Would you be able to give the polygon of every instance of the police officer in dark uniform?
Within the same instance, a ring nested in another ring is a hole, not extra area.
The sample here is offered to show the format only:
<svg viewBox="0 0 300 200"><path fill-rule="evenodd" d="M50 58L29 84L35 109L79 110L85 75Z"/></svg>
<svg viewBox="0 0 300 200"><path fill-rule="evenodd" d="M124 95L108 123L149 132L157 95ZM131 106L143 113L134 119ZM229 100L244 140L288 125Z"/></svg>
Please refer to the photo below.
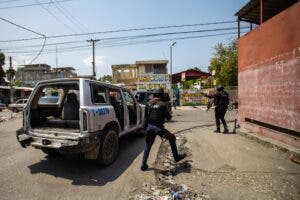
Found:
<svg viewBox="0 0 300 200"><path fill-rule="evenodd" d="M224 132L222 133L228 133L229 131L226 122L224 118L226 113L229 102L229 100L228 93L225 91L223 86L219 86L217 87L217 91L216 93L212 95L208 95L204 93L201 93L205 96L209 98L214 98L214 101L213 101L216 107L215 108L215 118L217 130L216 130L213 132L220 133L220 119L224 127Z"/></svg>
<svg viewBox="0 0 300 200"><path fill-rule="evenodd" d="M153 98L150 100L146 106L145 113L146 122L145 125L147 127L146 144L144 151L143 159L141 167L142 172L143 171L147 169L148 169L147 160L149 156L150 151L153 144L157 135L158 135L163 138L169 140L169 141L174 159L177 162L181 160L186 157L186 154L178 154L176 143L176 137L171 133L167 130L164 128L165 118L169 121L172 117L167 108L167 107L166 103L162 101L163 95L164 95L164 91L161 87L153 92Z"/></svg>

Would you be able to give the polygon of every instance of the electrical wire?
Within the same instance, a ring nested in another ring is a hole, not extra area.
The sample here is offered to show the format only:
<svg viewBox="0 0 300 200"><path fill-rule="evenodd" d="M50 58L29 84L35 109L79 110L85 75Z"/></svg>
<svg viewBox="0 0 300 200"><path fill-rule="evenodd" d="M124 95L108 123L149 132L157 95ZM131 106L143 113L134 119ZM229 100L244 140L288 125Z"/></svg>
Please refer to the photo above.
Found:
<svg viewBox="0 0 300 200"><path fill-rule="evenodd" d="M76 33L76 31L68 25L65 23L48 9L44 7L45 6L40 4L41 9L42 8L47 12L54 18L59 22L65 26L66 28L75 33ZM40 2L37 0L36 0L36 2ZM52 1L49 3L54 3Z"/></svg>
<svg viewBox="0 0 300 200"><path fill-rule="evenodd" d="M49 2L43 2L39 3L31 4L20 5L14 6L0 7L0 10L8 9L19 8L28 7L40 5L46 5L51 4L50 0ZM63 3L64 2L72 1L74 0L61 0L57 2Z"/></svg>
<svg viewBox="0 0 300 200"><path fill-rule="evenodd" d="M78 29L82 32L84 32L84 30L74 22L74 20L67 14L65 12L61 7L56 4L56 1L50 0L52 3L63 16L67 19Z"/></svg>
<svg viewBox="0 0 300 200"><path fill-rule="evenodd" d="M31 60L29 64L32 64L41 54L44 49L46 42L46 36L44 34L40 33L37 32L31 29L25 27L21 25L15 23L9 20L5 19L1 17L0 16L0 20L1 20L5 22L15 26L22 29L26 30L30 32L38 35L43 36L44 42L43 40L43 44L40 50L36 56Z"/></svg>
<svg viewBox="0 0 300 200"><path fill-rule="evenodd" d="M104 38L100 38L98 39L102 41L101 44L105 43L105 41L109 42L113 42L117 41L138 39L154 37L163 36L173 35L186 34L190 34L204 32L213 32L230 30L234 30L237 28L233 27L229 27L225 28L211 29L189 31L173 32L162 33L152 34L134 35L130 36L110 37ZM68 44L79 43L85 42L85 40L81 40L77 41L73 41L61 42L45 44L48 46ZM40 45L31 45L29 46L24 46L12 47L13 48L5 47L0 49L4 50L18 49L27 48L40 47ZM241 30L248 28L249 27L241 27Z"/></svg>
<svg viewBox="0 0 300 200"><path fill-rule="evenodd" d="M15 26L28 31L41 36L44 37L45 37L45 35L32 30L21 25L19 25L9 20L5 19L1 17L0 18L1 20Z"/></svg>
<svg viewBox="0 0 300 200"><path fill-rule="evenodd" d="M75 17L74 17L72 13L67 10L69 9L65 8L61 3L60 4L58 0L52 0L64 11L65 11L66 14L72 19L73 19L74 22L78 25L79 29L81 29L82 32L84 32L84 29L87 30L89 29L83 24Z"/></svg>
<svg viewBox="0 0 300 200"><path fill-rule="evenodd" d="M194 24L190 24L174 25L165 26L147 27L139 28L121 29L117 30L101 31L85 33L72 34L54 35L47 36L48 39L66 37L72 37L76 36L93 35L99 34L114 33L127 32L138 31L143 31L148 30L165 29L176 28L191 27L209 25L215 25L233 23L237 21L220 21L218 22L198 23ZM26 38L7 40L0 40L1 43L8 42L19 42L26 41L42 39L40 37L36 37L34 38Z"/></svg>
<svg viewBox="0 0 300 200"><path fill-rule="evenodd" d="M97 43L97 47L101 49L108 48L118 47L125 46L136 45L141 44L145 44L161 42L179 40L195 39L199 38L210 37L226 35L230 35L237 34L237 32L229 32L225 33L214 34L195 36L179 37L165 38L161 39L149 40L123 42L108 44L105 45ZM82 50L84 50L91 47L91 45L83 45L79 46L75 46L71 47L60 48L59 52L71 52L75 50L77 51ZM18 53L25 54L31 54L31 52L22 51L19 51L15 52L6 52L9 53L15 53L20 54ZM49 49L45 50L45 54L52 53L53 53L57 50L53 48L54 49Z"/></svg>
<svg viewBox="0 0 300 200"><path fill-rule="evenodd" d="M17 1L23 1L21 0L7 0L3 1L0 1L0 5L2 3L9 3Z"/></svg>

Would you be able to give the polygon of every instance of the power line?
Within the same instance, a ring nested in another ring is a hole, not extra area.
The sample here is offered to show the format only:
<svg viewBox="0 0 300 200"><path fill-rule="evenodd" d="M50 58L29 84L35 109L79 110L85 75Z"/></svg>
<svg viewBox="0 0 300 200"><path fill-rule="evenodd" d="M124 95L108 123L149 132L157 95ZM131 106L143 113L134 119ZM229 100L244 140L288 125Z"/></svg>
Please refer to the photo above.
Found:
<svg viewBox="0 0 300 200"><path fill-rule="evenodd" d="M67 10L69 9L65 8L61 3L60 4L58 0L54 0L56 4L64 10L77 24L79 28L80 26L80 28L84 33L84 30L83 29L87 29L85 30L89 29L83 24L75 17L74 17L72 13ZM82 29L81 29L82 26L84 28Z"/></svg>
<svg viewBox="0 0 300 200"><path fill-rule="evenodd" d="M101 48L99 49L116 47L133 45L143 44L147 44L152 43L169 41L176 40L182 40L193 39L218 36L226 35L230 35L237 34L237 32L228 32L226 33L212 34L196 36L178 37L167 38L151 40L133 41L123 42L107 44L102 44L101 42L101 46L98 47ZM88 49L92 46L90 45L79 45L81 46L76 46L70 47L60 48L60 52L70 52L75 50L77 50L75 51ZM31 52L27 51L16 51L14 52L6 52L8 53L27 54L31 54ZM46 55L48 53L52 53L56 51L55 49L49 49L45 50Z"/></svg>
<svg viewBox="0 0 300 200"><path fill-rule="evenodd" d="M103 44L111 42L116 42L122 40L129 40L147 38L152 37L165 36L170 35L187 34L203 32L214 32L219 31L234 30L237 28L235 27L226 27L228 28L209 29L203 30L199 30L179 32L174 32L162 33L152 34L136 35L128 36L114 37L98 38L103 42L100 44ZM81 43L86 41L84 40L80 40L76 41L71 41L52 43L46 44L46 46L52 46L68 44ZM40 47L40 45L30 45L28 46L22 46L10 48L0 48L3 50L18 49L27 48ZM241 27L241 29L245 29L249 27Z"/></svg>
<svg viewBox="0 0 300 200"><path fill-rule="evenodd" d="M69 26L60 19L48 9L44 7L45 6L40 4L40 6L54 18L59 22L65 26L67 28L73 32L76 33L76 31ZM54 3L52 1L49 3ZM40 2L38 0L35 1Z"/></svg>
<svg viewBox="0 0 300 200"><path fill-rule="evenodd" d="M56 1L50 0L55 7L56 7L59 12L63 14L64 17L65 15L65 18L69 20L73 25L81 31L84 32L83 28L82 30L81 27L77 25L74 21L61 7L56 4Z"/></svg>
<svg viewBox="0 0 300 200"><path fill-rule="evenodd" d="M26 30L30 32L38 35L43 36L44 42L43 40L43 44L40 50L36 56L30 61L30 64L36 60L41 54L44 49L46 42L46 36L44 34L40 33L37 32L31 29L25 27L21 25L15 23L11 21L0 17L1 20L5 21L5 22L15 26L22 29Z"/></svg>
<svg viewBox="0 0 300 200"><path fill-rule="evenodd" d="M214 29L200 30L192 31L178 32L160 33L156 34L138 35L126 36L116 37L102 38L98 38L102 41L101 44L105 44L115 42L127 40L131 40L138 39L154 37L172 35L187 34L203 32L213 32L230 30L234 30L237 28L233 27L231 27L227 28ZM77 41L69 41L63 42L49 43L45 45L47 46L52 46L68 44L82 43L86 41L84 40L79 40ZM19 49L30 48L39 47L42 45L28 45L28 46L8 47L0 48L3 50ZM241 27L241 29L245 29L249 27Z"/></svg>
<svg viewBox="0 0 300 200"><path fill-rule="evenodd" d="M21 25L19 25L9 20L5 19L1 17L0 18L1 20L6 22L12 25L16 26L20 28L28 31L41 36L42 36L44 39L45 35L37 32L31 29L25 27Z"/></svg>
<svg viewBox="0 0 300 200"><path fill-rule="evenodd" d="M42 2L33 4L29 4L21 5L14 6L0 7L0 10L7 9L19 8L28 7L40 5L44 5L51 4L51 1L47 1L49 2ZM72 0L61 0L57 2L63 3L62 2L74 1Z"/></svg>
<svg viewBox="0 0 300 200"><path fill-rule="evenodd" d="M237 21L221 21L217 22L199 23L194 24L190 24L174 25L165 26L147 27L140 28L122 29L117 30L101 31L85 33L71 34L57 35L47 36L48 39L51 38L72 37L77 36L92 35L97 34L116 33L124 32L141 31L150 30L163 29L178 28L187 27L191 27L209 25L216 25L223 24L234 23ZM4 40L0 40L0 42L13 42L26 41L42 39L40 37L36 37L34 38L24 38L20 39Z"/></svg>
<svg viewBox="0 0 300 200"><path fill-rule="evenodd" d="M3 1L0 1L0 5L2 3L8 3L18 1L23 1L21 0L7 0Z"/></svg>

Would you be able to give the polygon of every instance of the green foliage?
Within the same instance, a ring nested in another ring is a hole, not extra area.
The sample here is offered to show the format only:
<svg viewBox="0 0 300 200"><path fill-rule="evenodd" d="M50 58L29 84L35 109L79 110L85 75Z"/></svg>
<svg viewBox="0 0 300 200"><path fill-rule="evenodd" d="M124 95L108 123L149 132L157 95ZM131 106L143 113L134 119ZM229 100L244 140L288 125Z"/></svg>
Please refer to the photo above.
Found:
<svg viewBox="0 0 300 200"><path fill-rule="evenodd" d="M222 44L217 44L214 48L214 54L210 61L209 71L215 70L215 78L217 79L217 83L218 85L229 86L236 86L238 83L238 70L237 63L238 65L237 58L237 41L233 40L226 46Z"/></svg>
<svg viewBox="0 0 300 200"><path fill-rule="evenodd" d="M188 70L192 70L201 71L201 68L197 67L191 67L193 68L189 68Z"/></svg>
<svg viewBox="0 0 300 200"><path fill-rule="evenodd" d="M4 54L0 52L0 83L1 83L5 82L4 77L6 76L5 71L4 71L2 66L5 64L5 55Z"/></svg>
<svg viewBox="0 0 300 200"><path fill-rule="evenodd" d="M97 80L103 82L107 82L111 83L112 81L112 76L110 75L105 75L101 77Z"/></svg>
<svg viewBox="0 0 300 200"><path fill-rule="evenodd" d="M19 87L23 86L22 85L22 82L20 80L16 80L14 83L14 86Z"/></svg>
<svg viewBox="0 0 300 200"><path fill-rule="evenodd" d="M211 88L213 88L214 87L212 79L209 78L205 84L204 87L204 89Z"/></svg>
<svg viewBox="0 0 300 200"><path fill-rule="evenodd" d="M6 70L6 75L9 81L12 81L14 78L16 71L12 68L8 68L10 69Z"/></svg>
<svg viewBox="0 0 300 200"><path fill-rule="evenodd" d="M183 89L190 89L192 85L198 81L200 80L195 79L194 80L190 80L183 82Z"/></svg>

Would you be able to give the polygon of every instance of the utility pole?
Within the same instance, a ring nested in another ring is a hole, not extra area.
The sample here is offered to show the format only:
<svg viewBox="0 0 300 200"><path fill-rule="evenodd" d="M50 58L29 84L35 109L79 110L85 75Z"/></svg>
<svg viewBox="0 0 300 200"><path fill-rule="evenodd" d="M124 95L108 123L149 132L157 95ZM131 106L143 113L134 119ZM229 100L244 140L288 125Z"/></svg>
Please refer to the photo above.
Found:
<svg viewBox="0 0 300 200"><path fill-rule="evenodd" d="M176 43L177 42L173 42L170 47L170 89L172 97L173 98L172 82L172 48Z"/></svg>
<svg viewBox="0 0 300 200"><path fill-rule="evenodd" d="M95 40L91 39L89 40L87 40L87 42L91 42L92 43L93 53L93 59L92 63L93 67L93 76L96 81L96 77L95 62L95 43L101 40L97 39Z"/></svg>
<svg viewBox="0 0 300 200"><path fill-rule="evenodd" d="M12 76L9 72L9 76L11 76L7 78L9 78L10 86L10 102L13 103L14 102L13 93L14 92L13 89L12 80L13 82L13 74ZM14 69L12 67L12 58L10 55L9 60L9 67L10 65L9 70L10 70Z"/></svg>
<svg viewBox="0 0 300 200"><path fill-rule="evenodd" d="M56 48L56 67L58 67L58 58L57 45Z"/></svg>

